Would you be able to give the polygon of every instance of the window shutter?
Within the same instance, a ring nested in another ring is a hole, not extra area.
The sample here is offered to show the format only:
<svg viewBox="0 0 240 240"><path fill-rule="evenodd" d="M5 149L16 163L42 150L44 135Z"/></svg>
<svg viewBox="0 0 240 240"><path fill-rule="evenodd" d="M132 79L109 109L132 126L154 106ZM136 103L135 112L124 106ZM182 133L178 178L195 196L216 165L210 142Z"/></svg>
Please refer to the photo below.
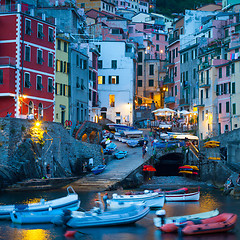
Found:
<svg viewBox="0 0 240 240"><path fill-rule="evenodd" d="M102 84L105 84L105 76L102 76Z"/></svg>
<svg viewBox="0 0 240 240"><path fill-rule="evenodd" d="M218 97L219 93L219 85L216 85L216 94Z"/></svg>
<svg viewBox="0 0 240 240"><path fill-rule="evenodd" d="M119 84L119 76L117 76L116 80L116 84Z"/></svg>
<svg viewBox="0 0 240 240"><path fill-rule="evenodd" d="M110 85L112 81L112 77L110 76L109 76L109 83Z"/></svg>

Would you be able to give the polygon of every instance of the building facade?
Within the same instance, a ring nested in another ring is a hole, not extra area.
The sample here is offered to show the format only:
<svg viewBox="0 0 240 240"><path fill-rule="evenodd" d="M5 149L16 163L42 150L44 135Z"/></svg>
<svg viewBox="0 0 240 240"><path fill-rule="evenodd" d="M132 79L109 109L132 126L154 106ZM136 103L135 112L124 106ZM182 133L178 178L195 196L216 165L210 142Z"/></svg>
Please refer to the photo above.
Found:
<svg viewBox="0 0 240 240"><path fill-rule="evenodd" d="M34 11L30 10L31 15L25 14L23 10L27 8L20 9L23 7L20 4L11 6L10 10L0 14L1 22L1 26L0 37L1 41L0 74L1 77L0 92L1 99L0 104L2 111L0 114L1 118L5 116L7 112L11 112L13 117L20 118L26 118L31 114L37 119L42 119L48 121L54 121L54 105L55 99L54 94L55 72L55 47L56 29L54 24L47 21L46 16L42 14L42 19L34 17ZM7 6L2 5L3 8Z"/></svg>

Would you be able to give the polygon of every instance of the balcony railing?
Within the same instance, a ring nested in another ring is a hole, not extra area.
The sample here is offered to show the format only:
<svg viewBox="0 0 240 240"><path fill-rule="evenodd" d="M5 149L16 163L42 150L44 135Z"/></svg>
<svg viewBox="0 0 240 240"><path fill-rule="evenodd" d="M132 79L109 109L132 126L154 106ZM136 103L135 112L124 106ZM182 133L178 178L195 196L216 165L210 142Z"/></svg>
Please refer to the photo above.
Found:
<svg viewBox="0 0 240 240"><path fill-rule="evenodd" d="M199 71L203 70L210 67L211 66L209 62L207 61L200 63L199 66Z"/></svg>
<svg viewBox="0 0 240 240"><path fill-rule="evenodd" d="M175 36L177 37L170 37L169 40L169 44L170 44L176 41L177 40L179 40L179 36Z"/></svg>
<svg viewBox="0 0 240 240"><path fill-rule="evenodd" d="M174 103L175 101L175 97L171 96L170 97L166 97L164 100L165 105L166 104L170 103Z"/></svg>
<svg viewBox="0 0 240 240"><path fill-rule="evenodd" d="M208 78L205 79L205 78L201 80L200 79L199 86L201 88L208 88L212 85L210 85L211 80Z"/></svg>
<svg viewBox="0 0 240 240"><path fill-rule="evenodd" d="M16 59L11 57L0 57L0 66L16 66Z"/></svg>
<svg viewBox="0 0 240 240"><path fill-rule="evenodd" d="M184 106L188 106L189 104L189 99L180 99L179 104L180 105Z"/></svg>
<svg viewBox="0 0 240 240"><path fill-rule="evenodd" d="M163 81L164 84L166 85L170 84L168 85L173 84L174 84L174 78L172 77L168 77L170 76L166 75Z"/></svg>

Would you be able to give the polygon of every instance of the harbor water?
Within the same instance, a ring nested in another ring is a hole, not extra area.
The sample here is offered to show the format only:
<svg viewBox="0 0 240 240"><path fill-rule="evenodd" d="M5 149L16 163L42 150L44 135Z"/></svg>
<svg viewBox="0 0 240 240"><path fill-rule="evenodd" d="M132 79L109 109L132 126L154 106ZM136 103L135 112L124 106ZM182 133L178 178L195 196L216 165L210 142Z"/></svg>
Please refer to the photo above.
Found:
<svg viewBox="0 0 240 240"><path fill-rule="evenodd" d="M168 240L183 239L190 240L194 239L203 240L209 239L214 240L235 240L240 239L240 221L238 221L236 227L232 232L226 233L182 237L175 234L164 234L154 226L153 219L155 216L155 211L151 211L147 216L133 225L112 227L90 228L85 228L79 229L75 236L75 239L96 240ZM240 216L239 200L235 199L230 196L226 196L216 189L207 187L201 189L201 196L199 202L179 203L166 203L164 206L167 216L183 215L209 211L218 208L221 214L223 212L235 213ZM10 221L2 220L0 223L0 239L7 240L50 240L55 239L59 240L71 238L65 238L63 234L68 230L62 227L57 227L51 224L42 224L22 225L14 224ZM47 200L65 196L67 192L63 189L59 190L42 192L19 192L11 193L9 192L0 194L0 203L3 204L28 203L36 202L43 198ZM95 199L98 198L98 193L94 192L78 192L81 202L81 207L88 210L94 206Z"/></svg>

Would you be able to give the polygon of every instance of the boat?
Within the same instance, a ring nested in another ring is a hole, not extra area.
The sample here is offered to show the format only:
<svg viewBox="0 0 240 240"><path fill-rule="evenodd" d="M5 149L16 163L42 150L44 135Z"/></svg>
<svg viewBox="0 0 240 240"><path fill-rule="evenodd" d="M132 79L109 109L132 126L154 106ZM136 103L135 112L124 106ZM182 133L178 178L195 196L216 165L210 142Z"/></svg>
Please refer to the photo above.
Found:
<svg viewBox="0 0 240 240"><path fill-rule="evenodd" d="M113 152L117 149L117 145L115 143L111 142L106 146L106 150L112 152Z"/></svg>
<svg viewBox="0 0 240 240"><path fill-rule="evenodd" d="M121 159L127 156L128 152L126 151L120 151L114 154L114 156L115 158L120 159Z"/></svg>
<svg viewBox="0 0 240 240"><path fill-rule="evenodd" d="M106 165L99 165L97 166L91 170L92 173L96 175L102 173L106 167Z"/></svg>
<svg viewBox="0 0 240 240"><path fill-rule="evenodd" d="M180 173L185 174L198 175L199 168L197 166L187 165L183 165L185 166L181 166L177 169L179 169L179 174L182 174Z"/></svg>
<svg viewBox="0 0 240 240"><path fill-rule="evenodd" d="M127 143L128 146L133 148L138 146L139 144L139 140L133 139L132 140L128 140Z"/></svg>
<svg viewBox="0 0 240 240"><path fill-rule="evenodd" d="M196 214L180 216L177 216L165 218L165 215L163 216L164 218L163 220L164 224L172 224L176 223L180 219L184 219L187 221L195 220L199 220L208 218L216 216L220 213L219 212L216 208L215 210L210 211ZM162 214L161 210L156 211L157 218L156 216L153 220L154 222L154 225L158 228L162 227Z"/></svg>
<svg viewBox="0 0 240 240"><path fill-rule="evenodd" d="M135 202L135 203L144 201L148 207L153 208L162 208L164 204L165 200L165 196L161 195L158 194L160 193L155 192L153 193L148 193L133 195L120 195L116 194L116 193L112 195L112 199L106 201L111 207L112 202L116 202L120 203L118 205L120 205L125 202ZM118 204L114 204L116 205Z"/></svg>
<svg viewBox="0 0 240 240"><path fill-rule="evenodd" d="M228 213L224 213L217 216L210 218L201 220L201 221L195 224L194 225L192 221L188 221L186 226L182 229L182 233L185 235L193 235L204 234L213 233L226 232L234 228L237 220L237 216L236 214Z"/></svg>
<svg viewBox="0 0 240 240"><path fill-rule="evenodd" d="M102 212L99 208L95 208L91 211L87 212L83 212L75 211L69 212L69 214L59 218L59 216L55 218L52 222L55 224L61 224L63 223L69 227L73 228L90 227L110 226L119 225L129 224L134 223L139 220L146 216L149 212L150 211L149 207L146 206L146 204L141 204L139 205L133 205L129 207L119 210L116 211Z"/></svg>
<svg viewBox="0 0 240 240"><path fill-rule="evenodd" d="M58 198L53 200L47 201L45 199L41 199L40 202L36 203L23 204L7 205L1 205L0 208L0 219L10 219L10 213L14 211L23 211L40 212L44 212L49 211L49 207L53 210L66 209L71 207L75 207L79 206L80 202L79 198L78 200L78 195L70 185L67 189L68 194L66 197Z"/></svg>
<svg viewBox="0 0 240 240"><path fill-rule="evenodd" d="M186 221L186 219L182 218L183 219L179 218L177 222L166 224L158 228L162 231L168 233L177 232L181 227L181 232L185 235L192 235L210 233L225 232L233 228L235 225L237 219L237 215L236 214L228 213L225 213L212 217L204 219L194 219Z"/></svg>
<svg viewBox="0 0 240 240"><path fill-rule="evenodd" d="M146 193L150 193L155 192L165 194L165 195L170 194L181 194L188 193L188 188L180 188L175 190L163 191L163 190L159 188L159 189L150 190L146 190L138 192L133 191L125 193L127 195L133 195Z"/></svg>
<svg viewBox="0 0 240 240"><path fill-rule="evenodd" d="M62 209L54 210L50 207L48 211L39 212L25 211L19 211L21 212L15 211L11 212L10 215L11 219L13 223L22 224L32 224L51 223L52 219L58 215L63 215L63 211ZM65 209L73 211L75 211L79 209L80 201L79 204L75 206L75 205L64 208Z"/></svg>

